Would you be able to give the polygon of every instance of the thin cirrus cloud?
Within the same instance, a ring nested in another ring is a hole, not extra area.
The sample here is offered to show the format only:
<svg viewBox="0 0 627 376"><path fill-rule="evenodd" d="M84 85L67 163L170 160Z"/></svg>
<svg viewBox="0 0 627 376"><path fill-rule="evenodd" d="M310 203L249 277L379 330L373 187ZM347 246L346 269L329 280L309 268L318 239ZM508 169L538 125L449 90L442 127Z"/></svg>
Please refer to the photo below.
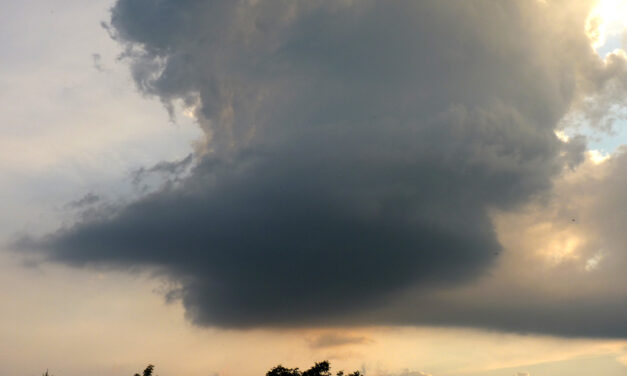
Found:
<svg viewBox="0 0 627 376"><path fill-rule="evenodd" d="M485 312L463 299L433 299L434 292L470 286L495 269L503 249L491 211L514 211L550 190L554 179L584 162L585 139L562 140L554 134L567 112L609 105L626 76L625 55L616 54L604 63L594 52L584 27L590 4L526 2L296 1L285 2L119 0L111 10L110 32L126 49L125 55L139 89L169 105L180 100L192 110L205 137L188 175L114 211L88 217L41 238L23 238L20 247L39 249L49 260L77 266L144 267L158 270L178 285L167 296L180 298L191 321L199 325L231 327L328 325L341 323L466 325L511 330L573 335L608 336L607 328L577 330L582 321L596 317L592 311L564 326L536 325L534 315L514 315L506 308L488 311L488 321L479 318ZM611 336L627 336L624 319L614 314ZM551 323L564 311L549 305L547 312L531 312ZM460 307L476 307L468 317ZM481 307L496 307L491 300Z"/></svg>

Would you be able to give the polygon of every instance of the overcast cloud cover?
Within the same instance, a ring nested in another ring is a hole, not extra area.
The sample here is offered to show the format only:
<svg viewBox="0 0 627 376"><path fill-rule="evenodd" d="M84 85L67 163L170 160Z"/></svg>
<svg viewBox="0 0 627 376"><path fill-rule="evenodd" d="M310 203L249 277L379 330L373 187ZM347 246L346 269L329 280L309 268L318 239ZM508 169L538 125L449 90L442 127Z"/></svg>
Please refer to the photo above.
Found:
<svg viewBox="0 0 627 376"><path fill-rule="evenodd" d="M155 168L177 172L176 180L130 204L88 216L43 238L22 238L20 247L40 250L49 260L73 265L156 269L177 285L167 295L182 300L189 318L196 324L232 327L340 324L421 324L462 325L566 335L627 337L627 299L616 283L624 283L626 203L627 158L619 152L601 166L585 155L585 137L558 138L566 114L595 119L600 109L622 104L627 88L627 57L620 50L603 61L594 51L584 29L591 5L586 2L484 1L260 1L118 0L112 10L109 31L126 49L125 58L141 91L159 98L168 108L183 103L195 116L206 138L197 144L190 173L183 178L177 173L191 164L189 159ZM533 256L535 235L509 242L540 218L557 227L563 217L579 221L584 212L590 219L576 248L578 262L562 263L550 270L518 270L541 262ZM608 262L584 269L597 254ZM596 179L571 180L591 173ZM568 200L579 194L574 210Z"/></svg>

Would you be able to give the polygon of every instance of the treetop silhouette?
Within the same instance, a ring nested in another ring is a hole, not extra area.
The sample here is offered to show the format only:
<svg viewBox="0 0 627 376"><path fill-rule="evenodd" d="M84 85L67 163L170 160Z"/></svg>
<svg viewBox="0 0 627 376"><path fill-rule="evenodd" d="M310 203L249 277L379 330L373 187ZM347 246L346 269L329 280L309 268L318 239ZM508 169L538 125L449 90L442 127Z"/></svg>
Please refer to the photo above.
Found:
<svg viewBox="0 0 627 376"><path fill-rule="evenodd" d="M133 376L152 376L153 371L154 369L154 365L150 364L149 364L143 372L143 375L141 375L137 373Z"/></svg>
<svg viewBox="0 0 627 376"><path fill-rule="evenodd" d="M267 372L265 376L332 376L329 362L325 360L321 362L316 362L314 366L307 370L302 372L297 368L286 368L279 364ZM134 376L152 376L155 365L149 364L143 372L143 374L136 373ZM345 375L343 370L336 373L336 376L363 376L358 370Z"/></svg>
<svg viewBox="0 0 627 376"><path fill-rule="evenodd" d="M280 364L272 369L266 373L266 376L332 376L332 373L330 371L330 366L329 362L325 360L321 362L316 362L314 366L307 370L302 372L297 368L288 368L284 367ZM345 375L343 371L339 371L335 374L338 376L362 376L362 374L358 371Z"/></svg>

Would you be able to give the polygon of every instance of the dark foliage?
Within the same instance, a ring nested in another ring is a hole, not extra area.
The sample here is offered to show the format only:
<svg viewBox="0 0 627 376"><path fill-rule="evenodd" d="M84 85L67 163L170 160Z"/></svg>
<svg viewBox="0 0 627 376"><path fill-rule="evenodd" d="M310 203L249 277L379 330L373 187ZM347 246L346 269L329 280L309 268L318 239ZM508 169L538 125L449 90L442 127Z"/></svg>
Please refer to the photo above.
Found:
<svg viewBox="0 0 627 376"><path fill-rule="evenodd" d="M137 373L133 376L152 376L153 371L154 369L154 365L150 364L149 364L143 372L143 375L141 375Z"/></svg>
<svg viewBox="0 0 627 376"><path fill-rule="evenodd" d="M266 373L266 376L332 376L332 373L330 371L330 365L328 361L321 361L323 362L318 362L312 367L306 371L302 372L297 368L287 368L280 365L276 366ZM359 371L355 371L345 376L361 376L363 375ZM344 376L344 371L338 371L336 375L339 376Z"/></svg>
<svg viewBox="0 0 627 376"><path fill-rule="evenodd" d="M302 372L297 368L288 368L284 367L280 364L267 372L265 376L332 376L330 369L330 364L327 360L320 362L316 362L314 366L307 370ZM149 364L143 372L143 374L136 373L134 376L152 376L155 365ZM345 374L344 371L338 371L335 376L363 376L359 371L355 371L349 374ZM52 376L46 372L43 376Z"/></svg>
<svg viewBox="0 0 627 376"><path fill-rule="evenodd" d="M332 376L329 362L325 360L321 362L316 362L314 366L307 370L302 372L297 368L286 368L279 364L266 373L266 376ZM155 365L149 364L143 372L143 374L136 373L134 376L152 376ZM359 371L355 371L352 373L345 375L343 371L338 371L335 376L363 376ZM50 376L47 371L43 376Z"/></svg>

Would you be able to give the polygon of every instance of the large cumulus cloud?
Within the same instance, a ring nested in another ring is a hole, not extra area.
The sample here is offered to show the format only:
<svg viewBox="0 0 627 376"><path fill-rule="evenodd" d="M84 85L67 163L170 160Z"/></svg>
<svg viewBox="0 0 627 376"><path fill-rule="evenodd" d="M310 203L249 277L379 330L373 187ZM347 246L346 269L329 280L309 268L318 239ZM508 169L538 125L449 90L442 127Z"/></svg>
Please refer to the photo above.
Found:
<svg viewBox="0 0 627 376"><path fill-rule="evenodd" d="M583 27L588 7L528 1L491 2L391 1L254 1L118 0L112 10L111 32L124 46L138 88L172 106L178 101L192 109L206 137L196 152L196 164L189 176L117 210L82 221L42 238L22 242L42 250L52 260L77 265L104 265L158 268L181 287L172 292L181 298L191 319L198 324L232 326L317 324L349 321L357 312L364 321L394 322L400 313L367 315L393 303L401 291L459 285L475 279L491 267L502 249L488 211L513 209L550 187L553 176L581 161L582 144L566 143L554 136L561 118L585 96L606 69L591 48Z"/></svg>
<svg viewBox="0 0 627 376"><path fill-rule="evenodd" d="M601 163L591 152L576 170L568 170L558 177L552 190L514 211L495 213L492 216L501 245L506 249L490 272L469 283L424 291L410 289L401 293L391 305L378 307L378 312L370 315L380 317L395 317L396 322L409 323L420 321L443 325L458 325L527 332L558 334L564 336L577 336L627 338L627 278L624 271L627 264L625 225L627 221L627 149L624 147Z"/></svg>

